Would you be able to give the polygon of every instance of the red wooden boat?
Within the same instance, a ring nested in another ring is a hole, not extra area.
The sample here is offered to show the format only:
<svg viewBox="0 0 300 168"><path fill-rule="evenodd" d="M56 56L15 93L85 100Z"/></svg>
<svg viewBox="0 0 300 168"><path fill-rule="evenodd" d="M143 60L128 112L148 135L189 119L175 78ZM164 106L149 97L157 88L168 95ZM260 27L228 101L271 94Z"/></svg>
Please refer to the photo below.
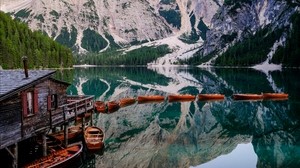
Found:
<svg viewBox="0 0 300 168"><path fill-rule="evenodd" d="M139 96L137 97L138 103L151 102L157 102L164 101L165 97L164 99L164 96L158 95L150 95L148 96Z"/></svg>
<svg viewBox="0 0 300 168"><path fill-rule="evenodd" d="M107 103L107 108L109 113L111 113L117 111L120 107L119 103L115 101L111 101Z"/></svg>
<svg viewBox="0 0 300 168"><path fill-rule="evenodd" d="M198 100L202 101L209 100L222 100L226 97L222 94L199 94L198 96Z"/></svg>
<svg viewBox="0 0 300 168"><path fill-rule="evenodd" d="M284 93L263 93L263 98L266 99L288 99L288 94Z"/></svg>
<svg viewBox="0 0 300 168"><path fill-rule="evenodd" d="M90 127L86 127L84 135L85 142L88 150L92 152L95 152L100 150L103 149L104 145L104 141L103 143L104 138L104 134L102 130L100 128L92 126L88 126Z"/></svg>
<svg viewBox="0 0 300 168"><path fill-rule="evenodd" d="M57 168L70 167L70 165L73 165L76 160L80 155L80 154L82 151L82 144L77 144L68 147L65 149L61 149L54 152L50 154L49 155L36 160L24 166L26 168L45 168L43 167L52 168Z"/></svg>
<svg viewBox="0 0 300 168"><path fill-rule="evenodd" d="M136 100L135 98L123 98L121 99L120 99L119 103L120 107L125 107L133 104L137 101Z"/></svg>
<svg viewBox="0 0 300 168"><path fill-rule="evenodd" d="M68 130L68 138L69 140L73 140L79 137L82 133L82 131L83 131L81 126L71 126L73 127L69 127ZM54 137L54 138L59 140L62 141L64 140L64 130L61 130L61 131L49 134L50 137Z"/></svg>
<svg viewBox="0 0 300 168"><path fill-rule="evenodd" d="M95 101L94 105L97 112L101 113L105 113L107 110L106 104L102 101Z"/></svg>
<svg viewBox="0 0 300 168"><path fill-rule="evenodd" d="M194 100L196 96L188 94L180 94L178 95L169 95L168 98L169 102L176 101L192 101Z"/></svg>
<svg viewBox="0 0 300 168"><path fill-rule="evenodd" d="M258 100L263 99L263 95L259 94L233 94L233 99L236 100Z"/></svg>
<svg viewBox="0 0 300 168"><path fill-rule="evenodd" d="M92 113L90 112L86 112L86 113L78 115L76 118L77 121L81 120L84 116L85 118L85 120L89 120L92 115Z"/></svg>

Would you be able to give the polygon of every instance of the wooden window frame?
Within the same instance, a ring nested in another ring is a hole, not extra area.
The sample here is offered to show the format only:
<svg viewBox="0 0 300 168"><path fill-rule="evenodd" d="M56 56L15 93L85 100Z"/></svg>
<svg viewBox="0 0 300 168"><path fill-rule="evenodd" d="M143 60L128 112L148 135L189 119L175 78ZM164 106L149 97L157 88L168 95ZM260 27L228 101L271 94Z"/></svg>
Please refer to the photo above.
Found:
<svg viewBox="0 0 300 168"><path fill-rule="evenodd" d="M50 110L54 110L58 108L58 95L56 94L51 94L47 96L47 108L48 112Z"/></svg>
<svg viewBox="0 0 300 168"><path fill-rule="evenodd" d="M29 117L34 115L39 112L38 106L39 108L38 103L38 91L35 87L35 89L31 89L23 92L21 94L22 107L23 117ZM29 113L28 104L28 99L27 97L28 93L32 93L32 113Z"/></svg>

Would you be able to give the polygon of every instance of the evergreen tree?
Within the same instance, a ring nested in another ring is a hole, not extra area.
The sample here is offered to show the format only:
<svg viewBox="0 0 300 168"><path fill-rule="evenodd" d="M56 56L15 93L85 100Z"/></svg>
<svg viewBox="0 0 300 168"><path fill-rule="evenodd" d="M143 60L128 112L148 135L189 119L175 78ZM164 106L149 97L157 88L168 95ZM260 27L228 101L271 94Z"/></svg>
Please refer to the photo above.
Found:
<svg viewBox="0 0 300 168"><path fill-rule="evenodd" d="M48 68L69 67L73 65L73 61L72 54L71 50L65 47L54 41L50 38L37 31L33 32L24 24L14 20L9 16L2 12L0 12L0 65L5 69L22 68L22 62L21 57L25 55L28 57L28 64L29 68L37 68L41 67Z"/></svg>

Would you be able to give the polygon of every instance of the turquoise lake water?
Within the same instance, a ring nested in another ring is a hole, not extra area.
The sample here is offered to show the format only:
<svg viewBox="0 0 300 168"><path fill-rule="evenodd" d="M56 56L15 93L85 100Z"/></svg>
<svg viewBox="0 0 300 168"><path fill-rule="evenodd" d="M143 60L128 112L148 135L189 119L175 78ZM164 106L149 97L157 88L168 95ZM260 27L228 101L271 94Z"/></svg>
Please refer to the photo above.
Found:
<svg viewBox="0 0 300 168"><path fill-rule="evenodd" d="M183 94L218 93L225 94L225 99L221 101L203 101L171 102L165 101L157 103L134 104L120 109L114 113L106 114L94 114L93 123L105 131L105 149L103 155L96 155L85 167L202 167L298 167L300 163L300 81L299 74L300 70L288 69L266 73L250 69L203 69L190 67L162 68L130 67L98 67L96 68L76 68L70 72L61 74L62 78L71 78L72 85L68 88L68 94L73 95L81 94L94 95L96 100L108 101L117 100L127 97L136 97L140 95L162 95L166 97L172 94ZM289 100L275 101L271 100L247 101L237 101L232 99L232 94L239 93L261 93L263 92L284 92L289 94Z"/></svg>

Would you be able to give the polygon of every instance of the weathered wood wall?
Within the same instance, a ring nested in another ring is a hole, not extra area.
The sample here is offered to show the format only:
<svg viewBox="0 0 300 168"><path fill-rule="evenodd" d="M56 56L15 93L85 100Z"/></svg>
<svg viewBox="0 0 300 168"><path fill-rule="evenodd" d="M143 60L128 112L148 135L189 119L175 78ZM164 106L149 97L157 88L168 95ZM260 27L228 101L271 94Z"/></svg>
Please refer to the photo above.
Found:
<svg viewBox="0 0 300 168"><path fill-rule="evenodd" d="M23 115L22 105L21 98L21 93L15 95L5 100L0 102L0 149L15 143L19 141L36 135L43 132L50 130L50 114L47 108L47 96L51 94L57 94L58 98L58 106L65 104L67 101L67 97L66 93L67 85L50 79L47 79L36 85L24 91L29 91L37 88L38 94L38 112L33 115L25 117Z"/></svg>
<svg viewBox="0 0 300 168"><path fill-rule="evenodd" d="M58 102L58 106L65 104L66 104L67 100L66 89L67 89L67 85L57 82L53 80L49 79L37 85L34 88L38 90L38 101L39 111L33 116L24 118L22 130L23 130L23 137L30 137L45 131L45 130L50 129L50 114L47 108L47 96L53 94L57 94Z"/></svg>
<svg viewBox="0 0 300 168"><path fill-rule="evenodd" d="M52 94L57 94L58 102L57 102L59 108L50 110L52 114L56 115L52 119L52 124L62 124L64 120L63 110L60 106L68 104L66 90L68 85L62 82L57 81L50 79L46 79L40 83L25 90L25 92L35 90L37 90L38 94L38 112L28 116L23 116L22 101L22 96L21 92L7 99L0 102L0 149L1 149L25 139L38 135L38 134L47 132L51 129L50 120L51 122L50 116L51 117L50 113L48 109L47 100L48 96ZM93 97L87 97L82 96L77 100L84 99L80 102L72 103L66 107L67 113L69 115L74 119L75 115L75 110L79 114L93 109Z"/></svg>
<svg viewBox="0 0 300 168"><path fill-rule="evenodd" d="M14 95L11 99L8 99L4 101L0 102L0 149L4 147L12 144L16 141L17 141L21 139L20 134L21 136L21 108L22 110L21 104L21 100L20 100L18 95Z"/></svg>

